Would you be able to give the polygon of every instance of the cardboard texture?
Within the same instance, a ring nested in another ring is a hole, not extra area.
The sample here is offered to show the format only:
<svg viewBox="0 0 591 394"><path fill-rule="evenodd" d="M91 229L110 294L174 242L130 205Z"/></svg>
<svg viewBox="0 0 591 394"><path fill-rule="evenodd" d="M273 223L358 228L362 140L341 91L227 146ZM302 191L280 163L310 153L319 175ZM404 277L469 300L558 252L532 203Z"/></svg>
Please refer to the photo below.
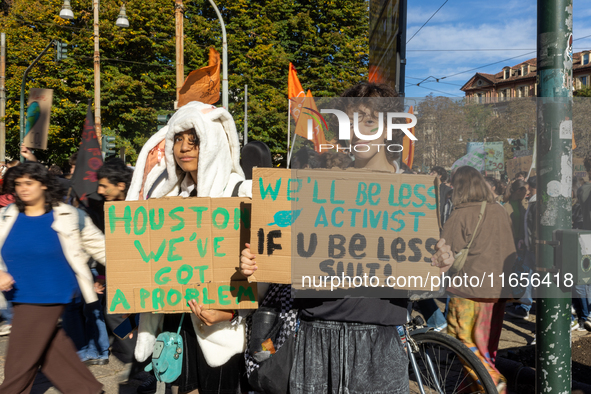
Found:
<svg viewBox="0 0 591 394"><path fill-rule="evenodd" d="M32 88L29 93L28 106L26 112L26 122L24 143L27 148L47 150L47 145L48 133L50 118L52 104L53 90L47 89Z"/></svg>
<svg viewBox="0 0 591 394"><path fill-rule="evenodd" d="M253 212L251 234L251 250L256 256L258 270L248 280L275 283L292 283L295 289L302 288L302 282L315 277L317 282L320 276L376 276L383 285L388 276L413 275L425 279L429 276L439 276L439 269L430 265L430 258L439 239L438 212L436 200L436 190L433 177L349 170L345 171L264 169L255 168L253 172ZM424 281L424 286L408 284L396 288L411 289L430 289Z"/></svg>
<svg viewBox="0 0 591 394"><path fill-rule="evenodd" d="M250 198L189 198L174 197L140 201L105 203L105 216L108 313L134 313L155 311L169 313L190 311L187 301L194 298L208 309L252 309L258 307L256 285L250 284L238 271L240 251L249 240L250 214Z"/></svg>
<svg viewBox="0 0 591 394"><path fill-rule="evenodd" d="M532 156L525 156L511 159L506 162L506 169L509 179L513 180L518 172L524 171L529 172L532 162ZM531 176L535 175L535 168L530 175Z"/></svg>

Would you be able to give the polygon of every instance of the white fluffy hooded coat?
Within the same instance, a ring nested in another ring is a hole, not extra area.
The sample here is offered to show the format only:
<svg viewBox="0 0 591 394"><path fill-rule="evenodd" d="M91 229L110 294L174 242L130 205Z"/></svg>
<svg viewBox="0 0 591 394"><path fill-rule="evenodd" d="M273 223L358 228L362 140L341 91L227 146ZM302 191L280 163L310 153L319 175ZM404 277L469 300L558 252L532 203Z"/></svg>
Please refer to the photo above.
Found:
<svg viewBox="0 0 591 394"><path fill-rule="evenodd" d="M251 181L244 181L244 174L239 164L240 149L235 125L232 117L227 110L198 102L190 102L177 111L170 119L167 126L151 137L140 153L132 181L127 196L128 201L140 200L170 196L188 196L185 177L190 176L182 171L176 164L173 152L174 138L176 134L194 128L199 140L199 150L197 182L197 197L231 197L236 183L243 181L237 193L242 197L251 197ZM225 364L232 356L245 350L245 339L244 324L232 325L228 322L220 323L208 328L191 312L191 319L206 361L212 368ZM146 360L152 354L157 333L162 330L163 314L146 313L141 315L135 352L136 359L141 362ZM158 146L165 139L164 155L158 151L158 162L145 174L148 155L154 155Z"/></svg>

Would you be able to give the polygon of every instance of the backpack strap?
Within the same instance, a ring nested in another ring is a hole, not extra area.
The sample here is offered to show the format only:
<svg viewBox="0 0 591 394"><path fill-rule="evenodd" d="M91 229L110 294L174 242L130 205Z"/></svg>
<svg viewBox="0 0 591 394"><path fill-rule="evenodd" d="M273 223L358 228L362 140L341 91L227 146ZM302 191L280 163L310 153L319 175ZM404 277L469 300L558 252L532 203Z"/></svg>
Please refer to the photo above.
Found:
<svg viewBox="0 0 591 394"><path fill-rule="evenodd" d="M177 331L177 336L180 335L180 331L183 324L184 319L185 315L185 313L183 313L181 317L179 325Z"/></svg>
<svg viewBox="0 0 591 394"><path fill-rule="evenodd" d="M467 249L469 249L475 237L475 235L478 229L485 211L487 201L482 201L481 207L479 215L478 221L471 239L469 243L466 248Z"/></svg>
<svg viewBox="0 0 591 394"><path fill-rule="evenodd" d="M243 181L239 181L235 186L234 188L231 196L234 197L238 197L239 193L239 189Z"/></svg>

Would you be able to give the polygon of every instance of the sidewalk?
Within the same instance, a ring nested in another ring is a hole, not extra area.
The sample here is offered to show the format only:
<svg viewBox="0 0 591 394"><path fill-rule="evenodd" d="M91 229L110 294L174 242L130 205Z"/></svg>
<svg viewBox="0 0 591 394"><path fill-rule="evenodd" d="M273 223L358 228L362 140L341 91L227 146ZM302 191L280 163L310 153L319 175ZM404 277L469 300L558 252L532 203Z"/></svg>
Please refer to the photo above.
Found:
<svg viewBox="0 0 591 394"><path fill-rule="evenodd" d="M104 385L103 390L108 394L135 394L138 386L142 384L141 378L149 375L143 372L129 382L123 383L127 378L128 366L124 364L111 355L109 364L102 366L91 366L90 369L97 379ZM42 373L38 373L31 394L58 394L60 393L48 380ZM8 337L2 337L0 340L0 382L4 380L4 366L6 353L8 344Z"/></svg>
<svg viewBox="0 0 591 394"><path fill-rule="evenodd" d="M535 329L535 312L530 315L528 320L511 319L507 314L504 321L498 356L517 361L526 362L525 358L530 358L534 352L534 346L526 346L532 341ZM109 365L102 366L93 366L89 368L97 378L104 386L105 394L135 394L138 386L142 384L141 379L148 375L142 371L137 378L125 383L127 372L127 366L119 361L116 357L111 356ZM61 393L39 372L31 394L56 394ZM573 349L573 358L577 350L578 342L584 343L591 340L591 333L584 331L572 331ZM0 342L0 381L4 380L4 364L8 341L8 337L1 337ZM591 366L585 365L578 365L585 370L584 374L591 375ZM578 364L573 359L573 372Z"/></svg>

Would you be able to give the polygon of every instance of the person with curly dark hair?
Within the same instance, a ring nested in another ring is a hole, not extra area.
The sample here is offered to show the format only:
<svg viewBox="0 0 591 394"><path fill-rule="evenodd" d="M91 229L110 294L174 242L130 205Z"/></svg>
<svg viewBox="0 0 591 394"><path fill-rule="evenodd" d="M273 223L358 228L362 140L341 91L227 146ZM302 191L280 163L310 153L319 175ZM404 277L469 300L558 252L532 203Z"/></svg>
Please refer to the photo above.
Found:
<svg viewBox="0 0 591 394"><path fill-rule="evenodd" d="M102 196L107 201L121 201L125 200L133 175L133 170L125 165L125 163L120 158L115 158L106 162L97 172L98 186L97 193Z"/></svg>
<svg viewBox="0 0 591 394"><path fill-rule="evenodd" d="M97 301L92 274L87 264L88 255L104 264L105 250L104 236L84 213L62 202L63 191L55 177L41 164L30 162L15 167L13 176L6 180L6 191L15 195L15 202L0 211L0 309L10 300L14 306L14 314L5 365L4 381L0 386L0 392L7 394L26 393L30 392L39 367L58 390L64 393L96 394L102 392L102 385L79 359L72 341L57 324L66 304L81 293L88 304Z"/></svg>

